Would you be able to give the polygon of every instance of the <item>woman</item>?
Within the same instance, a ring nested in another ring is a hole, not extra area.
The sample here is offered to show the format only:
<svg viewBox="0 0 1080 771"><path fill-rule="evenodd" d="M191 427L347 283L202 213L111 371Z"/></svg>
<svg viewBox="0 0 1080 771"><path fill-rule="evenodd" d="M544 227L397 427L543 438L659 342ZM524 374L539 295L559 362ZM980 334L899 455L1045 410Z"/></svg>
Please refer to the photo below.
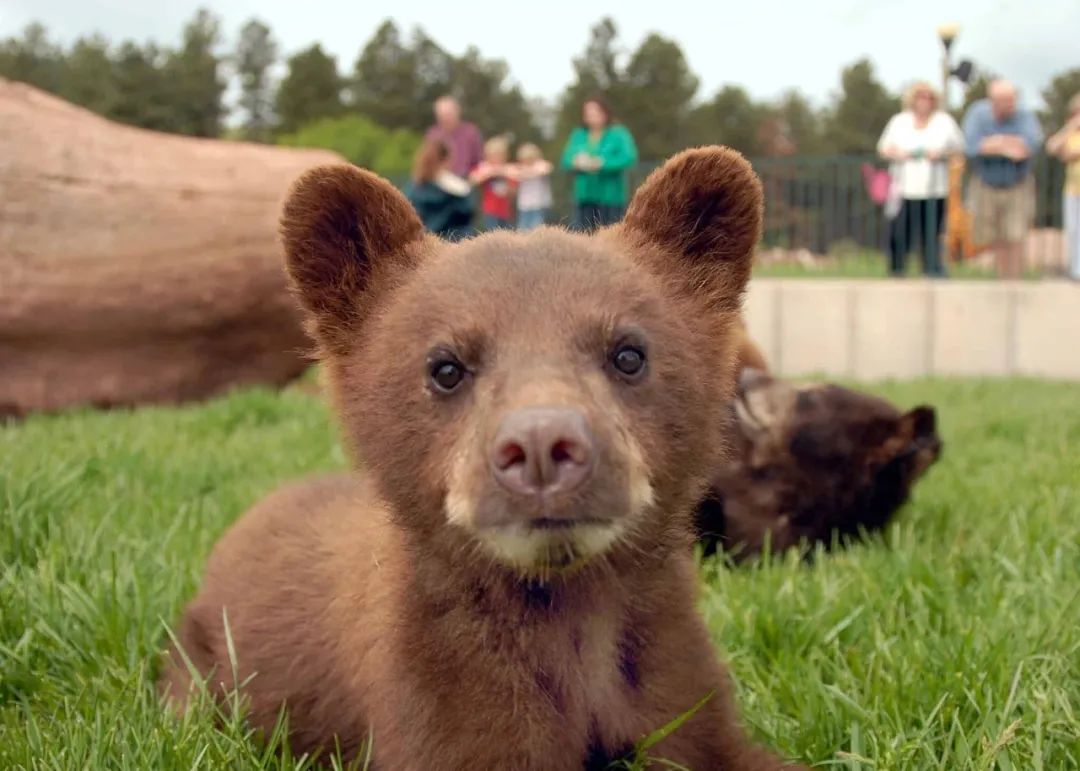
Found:
<svg viewBox="0 0 1080 771"><path fill-rule="evenodd" d="M909 251L918 244L922 260L923 273L928 276L945 276L945 269L941 255L941 238L945 217L945 202L948 192L948 157L961 151L963 146L962 134L955 120L940 108L937 94L929 83L917 82L908 91L903 100L903 111L891 118L878 143L878 155L892 163L891 170L893 182L900 199L900 209L892 221L890 244L890 268L893 275L903 275L906 270L906 258Z"/></svg>
<svg viewBox="0 0 1080 771"><path fill-rule="evenodd" d="M532 143L525 143L517 150L517 163L515 174L519 182L517 202L518 220L517 225L519 230L526 231L545 224L552 201L551 180L552 164L544 159L539 147Z"/></svg>
<svg viewBox="0 0 1080 771"><path fill-rule="evenodd" d="M636 163L638 158L636 146L630 133L623 125L613 122L612 112L600 97L592 97L583 104L582 112L583 124L572 132L564 149L561 166L574 173L574 210L572 226L576 229L589 231L597 227L613 224L622 218L628 201L628 189L625 171Z"/></svg>
<svg viewBox="0 0 1080 771"><path fill-rule="evenodd" d="M1064 226L1065 232L1068 274L1072 279L1080 280L1080 92L1070 99L1068 117L1062 128L1047 140L1046 147L1048 152L1059 157L1066 166L1066 177L1063 200L1064 206Z"/></svg>
<svg viewBox="0 0 1080 771"><path fill-rule="evenodd" d="M449 240L457 240L470 234L473 209L468 182L449 171L450 150L442 140L428 140L420 148L415 158L411 184L406 194L427 230Z"/></svg>

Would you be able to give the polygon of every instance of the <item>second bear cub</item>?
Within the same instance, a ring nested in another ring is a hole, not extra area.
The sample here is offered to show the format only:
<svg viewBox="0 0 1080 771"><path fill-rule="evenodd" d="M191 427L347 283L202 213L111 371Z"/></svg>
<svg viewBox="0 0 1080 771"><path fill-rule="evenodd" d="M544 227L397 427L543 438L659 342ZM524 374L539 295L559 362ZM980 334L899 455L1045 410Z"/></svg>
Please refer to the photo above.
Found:
<svg viewBox="0 0 1080 771"><path fill-rule="evenodd" d="M722 455L715 438L723 432L734 381L734 332L762 216L761 186L741 155L709 147L680 154L652 175L638 191L622 224L589 237L547 227L527 234L497 233L450 245L426 234L406 200L390 184L354 167L328 167L309 172L293 189L281 222L289 272L321 354L345 437L356 454L360 471L285 488L256 505L216 544L201 591L186 610L178 639L190 661L218 694L240 685L255 726L270 731L284 704L294 752L341 747L352 755L370 735L375 769L428 771L468 769L561 770L600 769L627 753L636 741L711 696L685 724L651 750L652 755L699 771L780 769L783 762L750 741L739 724L728 679L696 610L691 515ZM166 693L183 702L191 685L188 667L175 649L162 681Z"/></svg>

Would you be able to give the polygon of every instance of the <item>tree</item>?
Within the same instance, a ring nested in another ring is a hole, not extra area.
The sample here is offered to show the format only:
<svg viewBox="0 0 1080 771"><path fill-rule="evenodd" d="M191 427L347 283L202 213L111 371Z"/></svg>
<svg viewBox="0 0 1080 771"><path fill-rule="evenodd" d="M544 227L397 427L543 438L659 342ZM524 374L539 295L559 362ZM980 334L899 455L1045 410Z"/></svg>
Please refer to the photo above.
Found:
<svg viewBox="0 0 1080 771"><path fill-rule="evenodd" d="M21 38L12 37L0 43L0 76L23 82L54 93L58 92L65 75L64 59L62 50L49 40L46 28L42 24L34 23L26 27Z"/></svg>
<svg viewBox="0 0 1080 771"><path fill-rule="evenodd" d="M841 90L826 120L825 144L828 150L838 154L868 154L875 151L877 141L887 122L899 109L899 100L888 92L876 78L870 60L862 59L844 69L841 76Z"/></svg>
<svg viewBox="0 0 1080 771"><path fill-rule="evenodd" d="M432 123L432 103L440 96L450 93L460 100L466 117L475 122L484 134L507 133L516 137L533 139L539 136L520 88L507 83L509 70L504 61L484 59L475 47L471 47L460 57L452 57L420 28L414 29L408 44L404 42L397 26L389 20L382 24L364 47L356 62L350 86L351 107L385 127L422 132Z"/></svg>
<svg viewBox="0 0 1080 771"><path fill-rule="evenodd" d="M763 121L768 116L768 109L763 105L756 103L742 87L727 84L712 99L696 108L691 117L693 142L697 144L723 144L731 147L746 155L758 155L763 151L760 135Z"/></svg>
<svg viewBox="0 0 1080 771"><path fill-rule="evenodd" d="M469 47L463 56L454 61L452 92L461 102L470 120L474 121L484 135L506 134L516 142L539 140L539 131L535 125L525 97L516 85L506 85L509 69L504 61L483 59L476 47Z"/></svg>
<svg viewBox="0 0 1080 771"><path fill-rule="evenodd" d="M420 131L431 121L431 103L420 103L418 92L424 88L417 81L417 58L414 51L403 42L399 28L388 19L378 29L362 50L354 66L353 76L350 84L351 106L357 111L385 127L404 128ZM449 89L449 56L419 32L415 39L424 49L426 75L433 79L443 78L442 91ZM439 64L440 59L446 67Z"/></svg>
<svg viewBox="0 0 1080 771"><path fill-rule="evenodd" d="M556 124L555 143L563 142L572 129L581 123L582 105L588 97L602 94L617 116L622 116L621 101L623 80L621 71L618 66L617 29L611 18L604 18L591 29L589 41L583 54L572 61L576 79L565 89L560 103L559 114Z"/></svg>
<svg viewBox="0 0 1080 771"><path fill-rule="evenodd" d="M802 154L816 154L822 151L822 132L821 117L805 97L793 89L786 92L773 107L773 111L782 132L793 145L795 152Z"/></svg>
<svg viewBox="0 0 1080 771"><path fill-rule="evenodd" d="M620 80L619 99L623 118L634 135L641 157L650 160L661 160L691 142L689 127L693 99L700 81L691 71L680 46L673 41L654 33L648 36L633 54Z"/></svg>
<svg viewBox="0 0 1080 771"><path fill-rule="evenodd" d="M1068 108L1069 101L1080 92L1080 68L1075 68L1057 75L1042 93L1046 108L1040 114L1046 133L1056 132L1069 117Z"/></svg>
<svg viewBox="0 0 1080 771"><path fill-rule="evenodd" d="M997 76L989 72L984 72L980 71L965 88L963 101L958 113L955 117L960 120L973 103L981 99L986 98L990 82L996 78Z"/></svg>
<svg viewBox="0 0 1080 771"><path fill-rule="evenodd" d="M339 153L355 164L392 178L403 178L408 174L413 157L422 140L419 134L405 129L391 130L383 127L363 116L354 114L333 118L320 119L306 125L296 132L278 136L278 144L301 147L317 147L332 150Z"/></svg>
<svg viewBox="0 0 1080 771"><path fill-rule="evenodd" d="M116 98L106 116L117 121L150 129L173 132L177 131L178 120L174 106L175 93L168 87L164 70L164 55L153 43L142 47L127 40L118 48L112 63L112 77Z"/></svg>
<svg viewBox="0 0 1080 771"><path fill-rule="evenodd" d="M255 141L268 141L273 118L273 99L270 69L277 60L278 48L268 26L255 18L246 23L241 30L234 61L240 84L241 91L239 105L244 114L243 124L245 138Z"/></svg>
<svg viewBox="0 0 1080 771"><path fill-rule="evenodd" d="M324 52L318 43L288 58L288 70L277 91L275 102L279 130L284 133L295 131L302 126L319 118L340 116L343 111L342 93L343 83L337 69L336 59Z"/></svg>
<svg viewBox="0 0 1080 771"><path fill-rule="evenodd" d="M224 111L222 100L226 85L219 72L221 61L217 51L221 41L220 21L206 9L199 9L183 31L181 48L168 53L164 65L166 84L171 94L171 103L175 114L173 131L196 136L214 137L219 135Z"/></svg>
<svg viewBox="0 0 1080 771"><path fill-rule="evenodd" d="M622 74L617 63L618 53L615 43L617 36L617 28L611 17L606 17L590 30L590 39L583 56L574 60L574 68L578 77L578 83L585 86L591 91L612 92L618 90L622 80Z"/></svg>
<svg viewBox="0 0 1080 771"><path fill-rule="evenodd" d="M59 95L65 99L102 115L113 117L119 98L113 62L107 41L98 34L87 38L81 38L76 41L66 56L64 81L60 84Z"/></svg>
<svg viewBox="0 0 1080 771"><path fill-rule="evenodd" d="M413 32L411 44L412 69L414 81L414 106L417 111L408 127L412 130L421 132L432 123L432 105L437 98L454 91L460 98L463 87L455 81L458 71L454 57L443 49L421 29L417 28ZM478 116L474 105L467 102L464 106L471 120L475 120Z"/></svg>

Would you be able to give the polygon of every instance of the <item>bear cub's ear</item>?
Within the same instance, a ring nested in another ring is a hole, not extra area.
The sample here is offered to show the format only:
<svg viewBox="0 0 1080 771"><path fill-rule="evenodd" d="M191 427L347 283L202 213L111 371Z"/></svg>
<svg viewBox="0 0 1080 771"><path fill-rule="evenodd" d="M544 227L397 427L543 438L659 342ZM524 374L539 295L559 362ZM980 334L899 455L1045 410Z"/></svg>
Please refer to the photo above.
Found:
<svg viewBox="0 0 1080 771"><path fill-rule="evenodd" d="M371 173L350 165L322 166L308 171L295 183L284 206L280 227L286 256L286 268L296 292L309 317L310 331L324 352L343 354L351 345L371 305L373 287L403 269L415 267L417 251L407 248L425 237L422 224L408 200L388 182Z"/></svg>
<svg viewBox="0 0 1080 771"><path fill-rule="evenodd" d="M650 175L634 195L625 217L624 232L661 248L666 264L657 267L682 274L695 292L706 291L711 304L727 309L736 309L749 276L755 248L761 236L763 216L763 195L760 181L748 162L736 151L718 145L688 150L674 156Z"/></svg>

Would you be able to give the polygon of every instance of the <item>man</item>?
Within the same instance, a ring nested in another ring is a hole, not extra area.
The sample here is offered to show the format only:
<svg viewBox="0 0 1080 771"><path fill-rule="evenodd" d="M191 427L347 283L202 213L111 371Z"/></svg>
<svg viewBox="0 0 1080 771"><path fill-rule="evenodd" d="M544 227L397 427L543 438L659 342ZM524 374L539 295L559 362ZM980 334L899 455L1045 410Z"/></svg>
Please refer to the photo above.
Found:
<svg viewBox="0 0 1080 771"><path fill-rule="evenodd" d="M483 143L481 133L475 125L461 119L461 109L457 100L450 96L442 96L434 102L435 125L429 128L425 136L426 140L442 140L450 149L449 169L456 175L465 178L482 161Z"/></svg>
<svg viewBox="0 0 1080 771"><path fill-rule="evenodd" d="M1021 278L1023 266L1023 245L1034 216L1034 183L1031 168L1031 156L1042 144L1042 132L1034 113L1017 107L1017 91L1013 84L999 78L989 85L988 98L977 101L968 110L964 119L966 153L971 163L970 199L974 217L974 241L992 245L998 277L1009 279Z"/></svg>

